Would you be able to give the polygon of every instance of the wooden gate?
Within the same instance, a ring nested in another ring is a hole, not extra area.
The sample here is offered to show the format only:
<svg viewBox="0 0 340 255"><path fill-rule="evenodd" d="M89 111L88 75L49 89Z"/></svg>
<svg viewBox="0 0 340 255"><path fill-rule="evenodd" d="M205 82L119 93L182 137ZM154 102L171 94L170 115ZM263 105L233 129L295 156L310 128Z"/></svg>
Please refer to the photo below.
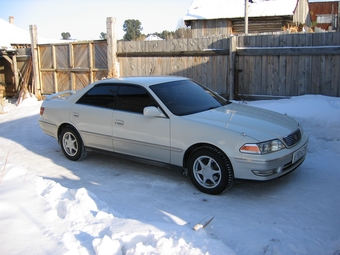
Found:
<svg viewBox="0 0 340 255"><path fill-rule="evenodd" d="M59 44L39 45L38 47L41 94L49 94L65 90L77 90L82 88L94 81L106 77L108 72L107 57L107 45L106 41L93 41L89 42L78 42Z"/></svg>

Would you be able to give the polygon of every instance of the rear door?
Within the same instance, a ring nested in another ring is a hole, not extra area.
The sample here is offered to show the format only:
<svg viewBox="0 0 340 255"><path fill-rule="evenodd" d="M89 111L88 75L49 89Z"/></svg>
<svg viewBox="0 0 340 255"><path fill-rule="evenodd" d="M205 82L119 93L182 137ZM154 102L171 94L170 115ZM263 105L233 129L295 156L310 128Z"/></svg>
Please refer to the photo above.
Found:
<svg viewBox="0 0 340 255"><path fill-rule="evenodd" d="M79 99L70 112L70 117L71 121L79 131L85 145L91 147L111 151L113 151L112 127L113 109L114 102L118 86L111 84L99 84L90 90Z"/></svg>

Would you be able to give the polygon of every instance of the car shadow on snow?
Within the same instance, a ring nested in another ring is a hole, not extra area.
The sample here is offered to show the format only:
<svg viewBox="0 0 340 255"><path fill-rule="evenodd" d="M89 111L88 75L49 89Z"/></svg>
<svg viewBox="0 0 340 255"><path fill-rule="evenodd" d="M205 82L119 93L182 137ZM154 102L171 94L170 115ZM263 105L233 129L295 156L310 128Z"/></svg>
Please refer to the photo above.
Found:
<svg viewBox="0 0 340 255"><path fill-rule="evenodd" d="M133 186L138 185L139 187L144 186L149 189L155 189L160 188L163 190L167 188L183 188L189 193L200 193L190 182L189 178L182 176L180 172L175 170L124 159L116 155L108 154L102 154L95 152L89 152L87 157L84 160L75 162L68 160L63 154L59 145L55 139L43 133L40 128L38 122L39 114L11 121L0 124L0 136L15 143L15 145L9 145L9 161L19 162L23 167L28 167L38 175L52 179L69 188L80 188L86 184L95 187L108 185L113 192L116 184L121 193L126 187L126 192L130 192ZM282 188L289 182L291 176L296 174L294 172L275 180L263 182L236 180L233 188L221 195L226 196L239 192L252 193L255 189L257 193L270 193L275 190ZM5 161L4 155L1 161ZM117 179L118 183L114 184Z"/></svg>

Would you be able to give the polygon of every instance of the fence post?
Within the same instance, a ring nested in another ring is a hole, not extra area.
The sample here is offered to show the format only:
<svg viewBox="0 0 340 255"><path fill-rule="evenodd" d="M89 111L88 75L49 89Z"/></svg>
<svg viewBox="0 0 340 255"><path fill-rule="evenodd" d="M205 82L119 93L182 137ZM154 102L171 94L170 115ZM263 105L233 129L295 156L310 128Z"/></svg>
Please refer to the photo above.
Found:
<svg viewBox="0 0 340 255"><path fill-rule="evenodd" d="M115 78L119 77L118 63L117 60L117 41L115 32L115 27L116 19L112 17L108 17L107 20L107 49L108 69L108 78Z"/></svg>
<svg viewBox="0 0 340 255"><path fill-rule="evenodd" d="M228 78L229 84L229 100L233 100L234 98L235 77L236 58L236 52L237 40L237 36L231 36L229 40L229 75L228 73L229 80Z"/></svg>
<svg viewBox="0 0 340 255"><path fill-rule="evenodd" d="M30 30L31 48L32 59L33 73L33 88L34 93L38 100L42 99L41 98L41 90L39 73L38 54L38 50L37 46L38 42L37 35L37 29L36 25L31 25L29 26Z"/></svg>

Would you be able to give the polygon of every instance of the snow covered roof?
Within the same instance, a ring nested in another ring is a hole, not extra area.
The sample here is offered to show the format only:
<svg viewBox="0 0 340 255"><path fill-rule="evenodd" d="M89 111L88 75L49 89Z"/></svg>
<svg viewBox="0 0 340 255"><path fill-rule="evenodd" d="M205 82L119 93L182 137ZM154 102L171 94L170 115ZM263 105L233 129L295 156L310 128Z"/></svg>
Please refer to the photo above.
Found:
<svg viewBox="0 0 340 255"><path fill-rule="evenodd" d="M30 34L29 31L27 31L16 26L2 19L0 19L0 48L11 48L11 44L31 44ZM38 44L62 42L60 40L46 39L38 36Z"/></svg>
<svg viewBox="0 0 340 255"><path fill-rule="evenodd" d="M184 18L184 20L214 19L231 18L239 18L244 17L245 7L244 5L245 1L243 0L193 0L193 1L188 10L187 14ZM252 3L249 3L248 12L248 17L280 16L293 15L297 5L298 0L252 0Z"/></svg>
<svg viewBox="0 0 340 255"><path fill-rule="evenodd" d="M154 34L150 35L143 40L145 41L160 40L164 40L156 35L152 35Z"/></svg>

